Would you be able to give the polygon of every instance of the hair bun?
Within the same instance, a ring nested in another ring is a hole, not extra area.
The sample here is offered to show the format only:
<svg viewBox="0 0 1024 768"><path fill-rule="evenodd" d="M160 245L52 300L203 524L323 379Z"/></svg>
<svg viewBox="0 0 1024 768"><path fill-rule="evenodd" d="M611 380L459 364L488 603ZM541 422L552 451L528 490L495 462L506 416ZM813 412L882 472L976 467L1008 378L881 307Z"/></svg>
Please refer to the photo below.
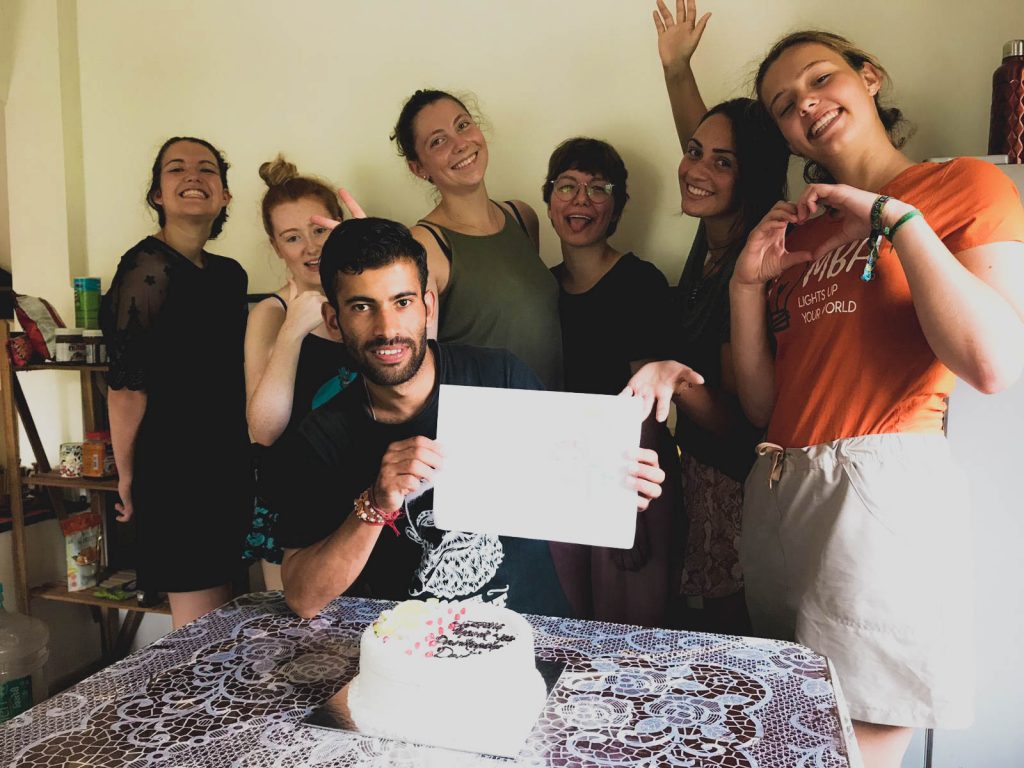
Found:
<svg viewBox="0 0 1024 768"><path fill-rule="evenodd" d="M262 163L259 169L259 174L269 188L280 185L299 176L298 171L296 166L284 159L283 155L279 154L273 161Z"/></svg>

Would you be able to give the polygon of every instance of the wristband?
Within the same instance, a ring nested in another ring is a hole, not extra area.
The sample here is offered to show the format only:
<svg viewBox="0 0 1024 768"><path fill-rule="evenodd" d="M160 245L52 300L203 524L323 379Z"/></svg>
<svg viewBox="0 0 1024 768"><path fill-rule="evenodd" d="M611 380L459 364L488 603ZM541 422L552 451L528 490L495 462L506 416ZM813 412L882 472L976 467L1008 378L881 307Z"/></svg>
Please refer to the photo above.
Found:
<svg viewBox="0 0 1024 768"><path fill-rule="evenodd" d="M401 533L395 524L396 519L402 514L403 509L401 507L391 512L385 512L376 506L373 499L372 487L363 491L354 501L353 513L356 517L368 525L377 526L388 526L398 537Z"/></svg>
<svg viewBox="0 0 1024 768"><path fill-rule="evenodd" d="M891 197L885 195L880 195L875 200L872 206L870 214L871 233L876 236L882 233L884 229L881 219L882 210Z"/></svg>
<svg viewBox="0 0 1024 768"><path fill-rule="evenodd" d="M883 235L887 233L887 229L882 225L881 218L882 209L890 199L887 195L879 195L871 206L870 217L871 230L868 237L869 243L869 253L860 279L866 282L873 279L879 254L879 247Z"/></svg>
<svg viewBox="0 0 1024 768"><path fill-rule="evenodd" d="M910 220L916 217L922 216L921 212L915 208L906 213L894 224L890 227L884 227L883 232L884 236L892 243L896 233L900 227Z"/></svg>

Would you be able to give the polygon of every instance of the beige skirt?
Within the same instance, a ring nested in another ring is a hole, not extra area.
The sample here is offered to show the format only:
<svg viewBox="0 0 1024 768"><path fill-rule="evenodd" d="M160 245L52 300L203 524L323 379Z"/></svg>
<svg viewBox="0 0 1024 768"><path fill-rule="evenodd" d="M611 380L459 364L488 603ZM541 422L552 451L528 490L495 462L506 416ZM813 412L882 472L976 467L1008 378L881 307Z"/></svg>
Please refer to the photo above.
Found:
<svg viewBox="0 0 1024 768"><path fill-rule="evenodd" d="M830 658L836 667L852 718L873 723L917 727L966 728L973 719L974 677L971 513L964 478L952 461L946 440L940 435L907 433L856 437L800 449L785 449L762 443L757 461L746 482L740 554L751 621L757 635L796 641Z"/></svg>

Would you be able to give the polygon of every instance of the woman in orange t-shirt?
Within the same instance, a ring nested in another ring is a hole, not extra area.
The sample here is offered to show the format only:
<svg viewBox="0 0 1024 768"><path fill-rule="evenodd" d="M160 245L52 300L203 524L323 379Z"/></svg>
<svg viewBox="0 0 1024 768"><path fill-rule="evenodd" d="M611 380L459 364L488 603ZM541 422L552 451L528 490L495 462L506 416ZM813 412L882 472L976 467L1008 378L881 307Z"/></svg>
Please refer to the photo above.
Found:
<svg viewBox="0 0 1024 768"><path fill-rule="evenodd" d="M739 396L750 421L767 427L767 440L746 483L741 556L751 617L756 634L794 639L830 657L837 667L867 766L899 766L913 727L963 727L972 717L973 673L971 669L970 579L961 566L969 516L962 478L952 463L942 430L945 400L957 376L985 393L1011 385L1024 365L1024 212L1010 180L990 164L971 159L915 164L899 151L900 112L878 102L888 76L876 60L838 35L801 31L778 42L758 69L757 92L793 150L806 159L809 185L796 203L779 202L751 233L731 279L732 344Z"/></svg>

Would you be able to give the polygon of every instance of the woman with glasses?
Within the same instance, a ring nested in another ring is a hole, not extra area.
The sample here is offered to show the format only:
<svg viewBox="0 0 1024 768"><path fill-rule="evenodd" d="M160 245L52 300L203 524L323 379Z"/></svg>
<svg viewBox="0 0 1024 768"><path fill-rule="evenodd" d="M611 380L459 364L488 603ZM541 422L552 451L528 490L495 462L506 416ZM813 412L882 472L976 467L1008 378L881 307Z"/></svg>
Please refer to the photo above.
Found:
<svg viewBox="0 0 1024 768"><path fill-rule="evenodd" d="M441 90L418 90L404 103L392 136L412 173L433 186L441 198L437 205L410 230L427 251L431 287L438 293L440 309L436 334L438 341L508 349L528 364L549 389L561 389L562 347L557 310L558 286L538 255L538 217L526 203L513 199L500 204L489 198L485 178L488 162L488 144L475 118L463 101Z"/></svg>
<svg viewBox="0 0 1024 768"><path fill-rule="evenodd" d="M607 143L589 138L572 138L559 145L552 154L542 192L551 224L560 240L563 262L551 269L560 284L559 307L562 333L566 391L613 395L619 393L631 374L647 361L666 357L671 294L665 277L656 267L631 253L622 253L607 242L616 229L628 198L626 167L616 150ZM661 497L637 518L636 538L632 550L562 545L555 546L566 592L584 615L601 620L651 626L667 626L671 577L670 555L682 532L673 528L681 525L678 466L674 445L666 427L650 419L644 424L643 445L659 450L660 463L668 473Z"/></svg>
<svg viewBox="0 0 1024 768"><path fill-rule="evenodd" d="M658 35L658 46L677 131L684 154L678 170L682 212L701 220L679 283L672 360L650 364L632 378L629 389L657 402L657 420L667 419L670 402L677 404L676 438L682 455L684 508L690 525L679 592L695 607L686 624L716 633L750 634L738 551L743 500L743 483L753 463L759 432L744 416L736 394L730 343L729 282L736 260L751 230L778 199L785 195L788 150L762 108L751 99L733 99L706 110L689 64L710 14L698 20L694 0L677 0L675 19L661 0L654 14ZM690 368L704 376L704 384L693 387Z"/></svg>

